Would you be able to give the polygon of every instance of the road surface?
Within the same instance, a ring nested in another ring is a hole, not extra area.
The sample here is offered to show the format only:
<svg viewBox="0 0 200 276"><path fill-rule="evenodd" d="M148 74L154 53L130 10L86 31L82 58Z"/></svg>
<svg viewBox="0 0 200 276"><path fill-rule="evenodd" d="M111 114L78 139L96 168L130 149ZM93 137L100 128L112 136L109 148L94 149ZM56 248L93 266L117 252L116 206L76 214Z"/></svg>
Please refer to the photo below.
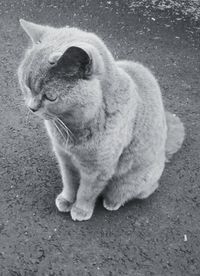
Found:
<svg viewBox="0 0 200 276"><path fill-rule="evenodd" d="M25 275L72 276L80 275L115 276L121 275L142 276L154 275L159 276L171 275L176 276L200 275L200 106L199 25L190 24L188 20L173 17L166 12L155 12L149 15L144 15L141 9L134 13L121 1L78 0L48 1L22 1L0 0L0 82L1 86L0 97L0 203L0 275L9 276ZM16 71L28 41L18 22L19 17L34 22L56 26L70 25L94 32L104 40L116 58L134 59L147 65L156 74L161 87L166 107L181 117L186 127L186 138L182 148L167 165L160 182L160 188L146 201L132 201L116 212L105 211L99 199L92 220L84 222L74 222L68 214L62 214L57 211L54 202L55 197L61 189L61 179L55 159L51 151L50 144L42 123L37 117L27 114L17 80Z"/></svg>

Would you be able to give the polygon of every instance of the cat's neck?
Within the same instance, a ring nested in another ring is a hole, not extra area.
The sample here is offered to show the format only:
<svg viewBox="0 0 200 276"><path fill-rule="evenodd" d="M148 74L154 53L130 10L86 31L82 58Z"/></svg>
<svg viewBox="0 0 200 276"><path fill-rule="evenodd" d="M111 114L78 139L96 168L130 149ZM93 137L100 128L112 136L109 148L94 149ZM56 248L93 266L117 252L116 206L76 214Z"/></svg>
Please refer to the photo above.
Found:
<svg viewBox="0 0 200 276"><path fill-rule="evenodd" d="M71 138L73 138L73 144L75 145L84 143L88 141L101 132L105 125L105 113L103 109L103 107L100 107L93 118L90 120L86 122L70 122L66 119L68 118L62 118L63 123L69 128L71 134Z"/></svg>

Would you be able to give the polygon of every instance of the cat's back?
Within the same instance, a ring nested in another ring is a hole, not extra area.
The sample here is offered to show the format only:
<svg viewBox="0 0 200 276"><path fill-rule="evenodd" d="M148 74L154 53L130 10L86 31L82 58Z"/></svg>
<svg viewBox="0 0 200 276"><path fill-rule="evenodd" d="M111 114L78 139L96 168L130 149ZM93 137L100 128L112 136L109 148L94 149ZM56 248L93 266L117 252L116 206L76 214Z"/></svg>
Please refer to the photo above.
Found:
<svg viewBox="0 0 200 276"><path fill-rule="evenodd" d="M121 68L127 73L130 75L133 80L136 85L137 85L138 93L142 100L147 103L150 104L157 106L157 108L163 107L161 94L160 89L158 83L156 79L149 69L141 64L141 63L130 61L123 60L121 61L117 61L117 65Z"/></svg>
<svg viewBox="0 0 200 276"><path fill-rule="evenodd" d="M136 62L126 61L118 61L117 65L125 71L132 79L135 85L139 99L136 114L134 126L133 137L133 142L134 146L131 146L134 153L135 158L139 160L142 152L142 156L146 158L145 152L143 147L147 148L150 150L146 153L148 156L147 160L153 158L154 154L159 151L163 152L163 147L165 143L166 137L166 125L165 114L160 88L156 79L149 69L141 64ZM138 158L137 153L140 156Z"/></svg>

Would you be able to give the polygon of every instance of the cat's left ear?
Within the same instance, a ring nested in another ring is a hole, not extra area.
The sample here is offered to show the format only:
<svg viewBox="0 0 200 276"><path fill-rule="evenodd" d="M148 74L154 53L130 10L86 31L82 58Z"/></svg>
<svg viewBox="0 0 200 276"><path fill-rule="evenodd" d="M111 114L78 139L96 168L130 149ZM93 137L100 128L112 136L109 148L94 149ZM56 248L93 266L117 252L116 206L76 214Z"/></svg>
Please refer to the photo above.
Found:
<svg viewBox="0 0 200 276"><path fill-rule="evenodd" d="M42 37L46 31L46 27L41 25L26 21L27 20L21 19L19 21L21 26L28 35L34 44L35 43L39 43L41 41Z"/></svg>
<svg viewBox="0 0 200 276"><path fill-rule="evenodd" d="M71 46L63 53L52 53L49 58L49 63L59 70L61 70L66 73L66 75L72 76L76 76L82 78L87 78L91 76L92 72L92 60L91 55L89 52L89 50L84 47Z"/></svg>

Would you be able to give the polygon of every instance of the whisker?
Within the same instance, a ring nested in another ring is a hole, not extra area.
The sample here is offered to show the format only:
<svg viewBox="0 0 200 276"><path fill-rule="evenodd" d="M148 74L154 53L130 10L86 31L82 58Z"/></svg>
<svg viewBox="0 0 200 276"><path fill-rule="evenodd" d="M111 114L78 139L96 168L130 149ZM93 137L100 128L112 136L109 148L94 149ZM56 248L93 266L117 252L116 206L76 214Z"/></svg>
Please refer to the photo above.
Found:
<svg viewBox="0 0 200 276"><path fill-rule="evenodd" d="M47 115L46 113L47 118L50 120L55 121L56 117L48 113Z"/></svg>
<svg viewBox="0 0 200 276"><path fill-rule="evenodd" d="M66 138L61 130L56 123L58 121L54 120L53 123L56 128L66 143L67 143L67 142Z"/></svg>
<svg viewBox="0 0 200 276"><path fill-rule="evenodd" d="M58 123L58 124L64 132L65 133L67 137L66 138L68 143L68 141L70 136L69 133L63 126L58 119L57 121L56 119L56 123Z"/></svg>
<svg viewBox="0 0 200 276"><path fill-rule="evenodd" d="M56 118L59 120L57 121L61 121L60 122L69 134L74 137L74 135L71 131L66 125L60 118Z"/></svg>
<svg viewBox="0 0 200 276"><path fill-rule="evenodd" d="M58 121L61 126L62 124L62 126L68 134L68 129L61 119L57 117L57 121Z"/></svg>
<svg viewBox="0 0 200 276"><path fill-rule="evenodd" d="M66 143L67 144L70 138L73 141L74 134L71 131L65 124L61 119L54 115L50 115L49 113L49 117L52 121L57 130L60 134ZM66 135L66 136L64 135L65 133Z"/></svg>

